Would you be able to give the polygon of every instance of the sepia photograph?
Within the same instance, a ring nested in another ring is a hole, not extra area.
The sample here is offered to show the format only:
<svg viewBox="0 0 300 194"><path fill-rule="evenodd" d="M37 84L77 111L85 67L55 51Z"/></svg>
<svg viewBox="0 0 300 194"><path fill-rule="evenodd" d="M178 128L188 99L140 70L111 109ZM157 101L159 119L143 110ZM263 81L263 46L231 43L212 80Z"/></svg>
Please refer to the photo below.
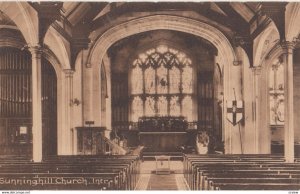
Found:
<svg viewBox="0 0 300 194"><path fill-rule="evenodd" d="M300 188L300 2L290 1L99 1L10 1L0 0L0 193L5 194L17 194L8 191L19 191L24 194L36 191L103 191L107 190L122 191L234 191L283 191L290 194L299 194Z"/></svg>

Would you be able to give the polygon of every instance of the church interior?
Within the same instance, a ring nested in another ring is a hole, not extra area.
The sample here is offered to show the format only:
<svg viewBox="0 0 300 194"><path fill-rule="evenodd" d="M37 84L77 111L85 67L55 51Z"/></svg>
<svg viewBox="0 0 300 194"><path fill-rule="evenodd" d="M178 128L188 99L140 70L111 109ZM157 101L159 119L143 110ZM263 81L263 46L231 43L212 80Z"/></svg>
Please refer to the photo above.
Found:
<svg viewBox="0 0 300 194"><path fill-rule="evenodd" d="M300 110L297 105L300 100L300 2L127 2L70 2L52 2L0 1L0 190L11 190L227 190L300 190Z"/></svg>

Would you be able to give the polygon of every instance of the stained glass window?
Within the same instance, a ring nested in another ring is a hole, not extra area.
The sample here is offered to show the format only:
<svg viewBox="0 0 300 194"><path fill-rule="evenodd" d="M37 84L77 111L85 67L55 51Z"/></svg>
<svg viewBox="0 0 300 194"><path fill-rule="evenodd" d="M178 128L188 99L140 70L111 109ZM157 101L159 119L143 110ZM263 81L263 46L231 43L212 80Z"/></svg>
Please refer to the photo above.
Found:
<svg viewBox="0 0 300 194"><path fill-rule="evenodd" d="M132 89L132 94L142 94L143 92L143 79L142 70L139 66L135 66L137 67L133 68L131 77Z"/></svg>
<svg viewBox="0 0 300 194"><path fill-rule="evenodd" d="M155 109L155 101L153 97L150 96L146 98L145 105L145 115L148 116L154 116L156 112Z"/></svg>
<svg viewBox="0 0 300 194"><path fill-rule="evenodd" d="M158 115L161 116L167 116L168 114L168 102L166 97L164 96L160 96L158 99L157 103L158 107L157 105L158 109Z"/></svg>
<svg viewBox="0 0 300 194"><path fill-rule="evenodd" d="M165 94L168 93L168 71L162 64L157 70L156 84L157 86L157 93L161 94Z"/></svg>
<svg viewBox="0 0 300 194"><path fill-rule="evenodd" d="M179 116L180 114L180 110L179 97L177 96L172 96L170 102L170 115L173 116Z"/></svg>
<svg viewBox="0 0 300 194"><path fill-rule="evenodd" d="M150 67L145 70L145 93L150 94L154 94L155 92L155 70L151 67Z"/></svg>
<svg viewBox="0 0 300 194"><path fill-rule="evenodd" d="M188 66L187 66L183 68L182 79L182 88L184 93L192 93L193 89L192 91L193 86L192 81L193 81L192 74L192 68Z"/></svg>
<svg viewBox="0 0 300 194"><path fill-rule="evenodd" d="M131 79L132 111L131 113L132 117L132 121L137 121L139 117L146 116L185 116L188 120L192 120L193 105L192 96L194 92L193 88L194 85L193 68L191 59L184 53L174 48L171 48L166 45L161 45L150 49L138 55L137 59L133 61L131 69Z"/></svg>
<svg viewBox="0 0 300 194"><path fill-rule="evenodd" d="M269 96L270 116L270 124L273 125L284 125L284 72L282 60L279 58L274 61L270 69L269 74Z"/></svg>
<svg viewBox="0 0 300 194"><path fill-rule="evenodd" d="M170 80L170 93L179 93L180 85L180 70L174 66L169 70Z"/></svg>
<svg viewBox="0 0 300 194"><path fill-rule="evenodd" d="M193 121L191 120L192 118L193 108L191 96L185 96L183 100L182 101L182 107L183 111L182 109L183 116L185 116L186 117L188 121Z"/></svg>
<svg viewBox="0 0 300 194"><path fill-rule="evenodd" d="M136 96L135 96L132 103L132 121L137 122L140 115L143 115L143 102L141 98L142 97Z"/></svg>

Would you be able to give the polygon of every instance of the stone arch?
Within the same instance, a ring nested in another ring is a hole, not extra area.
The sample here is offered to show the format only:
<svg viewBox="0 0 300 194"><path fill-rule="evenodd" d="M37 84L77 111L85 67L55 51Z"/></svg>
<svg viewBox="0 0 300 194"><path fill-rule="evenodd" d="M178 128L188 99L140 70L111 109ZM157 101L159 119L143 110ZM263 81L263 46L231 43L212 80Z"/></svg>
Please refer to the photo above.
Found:
<svg viewBox="0 0 300 194"><path fill-rule="evenodd" d="M57 58L61 63L62 70L63 69L71 69L70 62L70 53L68 52L68 48L65 43L67 42L53 29L54 28L50 26L45 36L44 43L50 48Z"/></svg>
<svg viewBox="0 0 300 194"><path fill-rule="evenodd" d="M218 50L221 58L225 61L222 65L227 64L232 64L236 58L234 50L226 36L216 28L207 24L203 22L187 18L177 16L163 15L155 15L136 19L123 23L108 30L101 35L96 41L93 47L91 48L87 63L93 65L100 64L101 61L105 53L111 45L120 40L126 37L143 32L154 30L163 29L170 30L179 31L199 36L207 40L213 44Z"/></svg>
<svg viewBox="0 0 300 194"><path fill-rule="evenodd" d="M17 1L15 2L1 2L0 5L0 11L7 15L17 26L18 28L21 32L25 39L27 44L31 46L39 45L38 44L38 15L36 11L26 2L21 2Z"/></svg>
<svg viewBox="0 0 300 194"><path fill-rule="evenodd" d="M258 83L259 83L258 87L257 102L258 104L256 105L258 114L255 118L259 118L257 121L257 127L259 130L259 134L258 139L259 137L261 145L257 145L261 148L261 154L271 153L271 132L269 126L270 117L269 112L269 91L268 87L269 83L269 69L274 60L280 56L285 53L285 52L280 43L277 43L266 55L259 65L261 68L258 78ZM269 142L270 143L265 143L265 142Z"/></svg>
<svg viewBox="0 0 300 194"><path fill-rule="evenodd" d="M179 31L195 35L203 38L209 41L216 47L218 51L218 55L219 63L221 67L225 66L230 68L225 68L224 77L224 96L233 97L231 93L227 90L232 87L229 84L230 71L229 70L232 66L233 62L237 60L236 54L234 49L224 34L216 28L210 25L203 22L188 18L178 16L162 15L155 15L153 16L149 16L136 19L126 22L109 29L105 32L96 40L94 45L90 50L89 55L87 60L87 64L93 68L100 65L103 58L105 54L109 47L119 40L132 35L152 30L164 29L169 30Z"/></svg>
<svg viewBox="0 0 300 194"><path fill-rule="evenodd" d="M298 36L300 32L300 19L299 21L300 15L300 6L299 2L290 2L286 7L285 17L286 21L285 22L286 24L285 28L286 36L286 40L289 41L293 41L294 38L298 37Z"/></svg>
<svg viewBox="0 0 300 194"><path fill-rule="evenodd" d="M45 44L45 46L42 50L42 55L45 59L49 61L49 62L52 66L55 72L57 81L57 130L58 132L63 130L64 128L64 124L63 126L64 120L64 115L63 117L64 109L64 97L63 92L64 94L64 88L63 86L65 81L64 80L64 75L63 68L61 65L60 61L54 53ZM12 47L17 48L21 50L25 49L24 45L25 43L14 38L6 39L0 37L0 48L3 47Z"/></svg>
<svg viewBox="0 0 300 194"><path fill-rule="evenodd" d="M131 20L111 28L106 31L100 36L98 38L90 49L87 61L87 66L91 67L92 71L88 70L85 71L90 71L93 75L97 77L94 72L99 72L100 65L109 47L119 40L129 36L143 32L154 30L171 30L183 32L204 38L216 47L218 51L218 62L222 69L224 69L224 101L234 99L234 96L232 92L232 87L240 82L236 80L232 80L231 73L232 75L231 69L237 69L238 67L233 66L233 62L238 60L236 54L236 52L230 42L223 33L216 28L203 22L188 18L178 16L164 15L154 15ZM93 91L98 94L93 95L92 97L87 95L85 97L86 99L91 98L94 106L95 107L101 106L97 99L101 92L94 83L99 81L95 80L85 84L84 87L90 87L89 84L92 84ZM88 106L87 111L87 115L91 115L91 119L94 119L92 115L101 115L95 110L88 110L92 106ZM228 124L224 125L226 131L232 130L234 127ZM225 113L226 109L223 109L223 115L227 115ZM227 151L231 153L231 150Z"/></svg>
<svg viewBox="0 0 300 194"><path fill-rule="evenodd" d="M43 51L42 55L48 60L53 67L56 73L57 79L60 79L61 78L61 74L62 70L63 69L59 59L57 57L49 48L44 48Z"/></svg>
<svg viewBox="0 0 300 194"><path fill-rule="evenodd" d="M254 65L256 66L260 64L263 58L267 55L270 50L271 49L272 49L275 44L271 44L269 48L266 49L268 50L264 50L265 47L264 46L265 41L268 40L269 36L273 33L275 32L278 39L279 41L279 32L274 23L272 22L264 31L259 37L256 41L258 42L255 51L256 51L254 57ZM262 52L265 51L264 53Z"/></svg>
<svg viewBox="0 0 300 194"><path fill-rule="evenodd" d="M56 73L57 78L58 80L61 76L60 74L62 70L61 64L59 60L54 53L50 49L46 47L47 48L43 48L43 52L42 54L50 63L53 67ZM12 38L9 39L3 38L0 37L0 47L10 47L17 48L21 50L25 49L27 47L24 47L24 42L22 42L16 39Z"/></svg>

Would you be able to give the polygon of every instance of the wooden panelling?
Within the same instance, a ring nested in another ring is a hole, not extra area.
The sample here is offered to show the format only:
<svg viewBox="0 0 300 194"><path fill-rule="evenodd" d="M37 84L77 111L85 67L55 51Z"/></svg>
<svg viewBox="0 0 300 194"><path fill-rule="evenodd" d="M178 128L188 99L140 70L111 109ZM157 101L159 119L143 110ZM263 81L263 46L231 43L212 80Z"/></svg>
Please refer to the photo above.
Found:
<svg viewBox="0 0 300 194"><path fill-rule="evenodd" d="M119 128L118 123L128 123L128 106L129 102L128 95L128 74L126 73L113 73L112 78L112 95L111 93L112 99L112 124L113 129L117 129Z"/></svg>
<svg viewBox="0 0 300 194"><path fill-rule="evenodd" d="M212 131L214 126L213 127L214 103L214 95L213 76L212 72L199 72L198 75L198 82L197 86L198 92L197 90L198 102L198 129L208 130Z"/></svg>
<svg viewBox="0 0 300 194"><path fill-rule="evenodd" d="M13 48L5 47L0 49L0 132L1 136L0 141L0 154L25 154L30 155L32 151L32 99L31 66L31 55L28 51L23 51ZM42 111L43 133L43 145L45 154L56 154L57 124L56 118L57 112L57 107L56 76L53 68L47 60L42 59Z"/></svg>

